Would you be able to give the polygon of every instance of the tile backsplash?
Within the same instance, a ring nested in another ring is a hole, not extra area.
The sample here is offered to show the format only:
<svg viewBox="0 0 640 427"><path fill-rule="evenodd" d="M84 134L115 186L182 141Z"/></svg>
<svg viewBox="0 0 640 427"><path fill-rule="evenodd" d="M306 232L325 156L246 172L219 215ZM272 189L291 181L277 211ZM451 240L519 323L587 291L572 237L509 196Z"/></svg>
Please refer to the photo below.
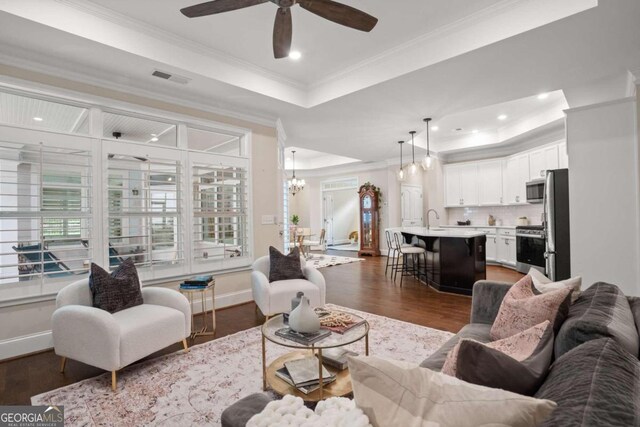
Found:
<svg viewBox="0 0 640 427"><path fill-rule="evenodd" d="M543 208L543 204L530 204L532 205L512 206L482 207L452 208L447 208L448 214L449 225L456 225L456 221L462 221L471 220L471 225L480 226L487 225L488 215L493 215L496 220L496 225L500 225L500 220L502 220L502 225L507 226L516 225L518 217L527 216L531 225L540 225Z"/></svg>

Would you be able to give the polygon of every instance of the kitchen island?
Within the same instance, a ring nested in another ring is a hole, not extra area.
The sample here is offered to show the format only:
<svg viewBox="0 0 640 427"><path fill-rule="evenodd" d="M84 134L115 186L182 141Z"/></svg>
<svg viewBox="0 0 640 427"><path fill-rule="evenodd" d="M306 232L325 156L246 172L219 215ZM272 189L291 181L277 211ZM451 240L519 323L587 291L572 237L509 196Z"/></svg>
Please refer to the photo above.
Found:
<svg viewBox="0 0 640 427"><path fill-rule="evenodd" d="M404 241L426 249L426 266L422 258L419 264L419 278L439 291L471 295L473 286L476 281L486 279L486 232L454 229L415 227L388 228L389 232L402 234ZM412 257L408 257L410 263Z"/></svg>

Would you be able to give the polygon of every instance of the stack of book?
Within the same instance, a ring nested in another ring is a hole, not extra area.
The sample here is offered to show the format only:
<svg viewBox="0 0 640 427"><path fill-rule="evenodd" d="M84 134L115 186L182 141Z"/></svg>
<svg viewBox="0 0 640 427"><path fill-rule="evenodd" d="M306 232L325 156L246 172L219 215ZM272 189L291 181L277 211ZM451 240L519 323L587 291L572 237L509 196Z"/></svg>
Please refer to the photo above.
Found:
<svg viewBox="0 0 640 427"><path fill-rule="evenodd" d="M337 348L331 348L323 350L322 354L323 358L323 363L339 370L345 370L348 366L348 356L358 356L358 353L348 350L342 347Z"/></svg>
<svg viewBox="0 0 640 427"><path fill-rule="evenodd" d="M276 376L282 379L286 382L295 387L304 394L308 394L320 388L318 360L315 356L311 357L285 362L284 367L276 371ZM326 385L336 380L336 375L328 371L323 365L322 369L323 385Z"/></svg>
<svg viewBox="0 0 640 427"><path fill-rule="evenodd" d="M282 338L307 346L311 346L313 344L331 335L331 331L327 330L321 330L317 332L313 333L303 333L294 331L288 327L287 327L276 330L275 335Z"/></svg>
<svg viewBox="0 0 640 427"><path fill-rule="evenodd" d="M206 289L214 280L212 275L203 275L199 276L196 276L192 278L186 280L180 284L180 289L193 290Z"/></svg>

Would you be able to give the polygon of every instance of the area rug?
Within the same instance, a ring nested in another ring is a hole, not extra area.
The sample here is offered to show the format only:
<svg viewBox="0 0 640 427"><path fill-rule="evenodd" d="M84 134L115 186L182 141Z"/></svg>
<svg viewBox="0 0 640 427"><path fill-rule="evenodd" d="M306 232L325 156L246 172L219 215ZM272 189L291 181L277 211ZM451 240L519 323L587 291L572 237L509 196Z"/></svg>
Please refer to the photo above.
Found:
<svg viewBox="0 0 640 427"><path fill-rule="evenodd" d="M65 415L65 425L70 426L181 426L198 425L219 426L222 411L238 400L262 389L261 350L261 334L258 326L254 328L193 347L189 353L179 352L125 368L119 374L117 393L110 390L110 373L32 397L32 405L64 405ZM329 305L333 308L349 311L366 318L370 324L370 354L409 362L418 363L431 354L453 335L450 333L391 319L385 317ZM273 360L290 350L268 342L267 347L267 361ZM364 342L356 342L350 346L354 351L363 353Z"/></svg>
<svg viewBox="0 0 640 427"><path fill-rule="evenodd" d="M312 254L310 258L306 262L306 267L321 268L364 261L365 260L360 258L344 257L340 256L326 255Z"/></svg>

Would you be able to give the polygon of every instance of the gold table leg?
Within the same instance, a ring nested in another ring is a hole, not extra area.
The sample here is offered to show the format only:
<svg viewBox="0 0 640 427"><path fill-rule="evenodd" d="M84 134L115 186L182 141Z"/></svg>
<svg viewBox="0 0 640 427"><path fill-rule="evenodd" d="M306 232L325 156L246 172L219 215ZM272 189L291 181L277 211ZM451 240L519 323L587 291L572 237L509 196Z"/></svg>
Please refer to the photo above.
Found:
<svg viewBox="0 0 640 427"><path fill-rule="evenodd" d="M319 387L320 385L319 392L319 399L323 401L323 392L324 388L323 379L323 366L322 349L318 347L319 370Z"/></svg>
<svg viewBox="0 0 640 427"><path fill-rule="evenodd" d="M369 340L368 331L365 336L365 355L368 356L369 356Z"/></svg>
<svg viewBox="0 0 640 427"><path fill-rule="evenodd" d="M261 338L262 344L262 363L263 383L263 391L267 390L266 369L266 346L265 337L263 333L262 335L262 340Z"/></svg>

